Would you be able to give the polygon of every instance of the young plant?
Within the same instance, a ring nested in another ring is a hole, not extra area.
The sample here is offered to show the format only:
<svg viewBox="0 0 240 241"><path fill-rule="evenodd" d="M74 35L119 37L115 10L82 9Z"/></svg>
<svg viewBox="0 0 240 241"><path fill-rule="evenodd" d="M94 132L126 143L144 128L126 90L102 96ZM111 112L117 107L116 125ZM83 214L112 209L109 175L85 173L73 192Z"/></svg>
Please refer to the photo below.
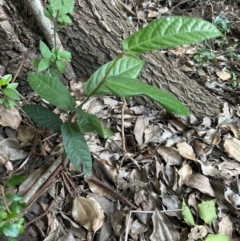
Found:
<svg viewBox="0 0 240 241"><path fill-rule="evenodd" d="M203 220L206 225L210 225L217 217L216 209L215 205L216 203L216 199L214 199L207 201L203 201L199 204L198 205L198 211L199 217ZM182 212L183 218L186 223L191 226L195 226L195 222L192 214L190 209L186 204L184 200L182 203ZM217 234L208 234L205 240L203 241L228 241L231 239L227 236L219 233Z"/></svg>
<svg viewBox="0 0 240 241"><path fill-rule="evenodd" d="M0 100L0 104L2 104L5 109L7 109L13 107L19 99L19 95L17 91L16 90L17 85L18 87L18 83L10 83L12 79L12 75L10 74L9 74L2 77L0 77L0 91L1 95Z"/></svg>
<svg viewBox="0 0 240 241"><path fill-rule="evenodd" d="M1 188L0 205L0 236L4 236L10 238L10 240L15 241L18 236L24 232L24 228L23 223L24 223L24 219L20 217L20 212L24 209L26 208L26 203L22 202L22 196L18 194L9 193L5 194L5 189L6 187L15 186L21 184L25 179L24 177L20 176L13 176L7 180Z"/></svg>
<svg viewBox="0 0 240 241"><path fill-rule="evenodd" d="M82 171L89 178L92 174L92 162L90 152L83 134L90 131L96 131L101 137L106 138L113 134L109 129L103 128L100 121L96 116L89 114L82 110L82 106L87 100L93 96L100 96L113 94L119 97L130 98L139 95L144 95L153 100L159 104L168 111L177 115L189 115L189 110L176 98L162 90L144 83L137 78L144 65L144 61L139 58L138 55L154 50L194 43L222 35L220 31L213 25L205 21L199 19L186 17L164 17L150 23L149 25L125 39L122 43L123 51L113 60L99 68L89 79L84 86L84 92L86 99L78 106L68 90L59 80L56 76L38 73L28 73L28 80L31 86L41 97L57 107L69 113L69 120L63 123L57 115L46 108L38 105L27 105L23 106L23 110L35 121L40 124L55 131L61 131L64 147L67 155L77 170ZM71 0L50 0L46 16L50 18L54 23L55 29L54 28L55 35L59 25L61 26L71 21L66 14L72 12ZM51 52L45 57L49 59L50 53L57 52L56 47ZM67 10L61 9L67 4Z"/></svg>

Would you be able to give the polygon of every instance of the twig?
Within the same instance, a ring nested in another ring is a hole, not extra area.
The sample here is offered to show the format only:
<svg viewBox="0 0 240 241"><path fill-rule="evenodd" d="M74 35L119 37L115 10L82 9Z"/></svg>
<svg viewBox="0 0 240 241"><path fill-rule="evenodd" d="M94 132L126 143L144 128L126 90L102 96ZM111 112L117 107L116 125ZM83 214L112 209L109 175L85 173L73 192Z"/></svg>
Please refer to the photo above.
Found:
<svg viewBox="0 0 240 241"><path fill-rule="evenodd" d="M32 200L36 193L39 189L48 179L57 168L61 165L62 161L62 156L58 157L42 176L37 180L28 192L24 195L23 200L23 202L29 203L30 200Z"/></svg>
<svg viewBox="0 0 240 241"><path fill-rule="evenodd" d="M125 154L126 152L125 140L124 125L124 110L126 105L126 101L125 98L122 98L123 102L121 113L121 127L122 143L122 147Z"/></svg>
<svg viewBox="0 0 240 241"><path fill-rule="evenodd" d="M110 191L123 202L129 206L130 207L134 209L137 209L137 207L133 204L126 198L120 193L118 192L110 186L107 184L103 182L97 178L93 176L89 178L89 180L109 190Z"/></svg>
<svg viewBox="0 0 240 241"><path fill-rule="evenodd" d="M28 49L25 53L23 57L22 61L15 75L14 76L13 80L11 81L12 83L15 82L16 78L18 77L19 73L22 68L25 61L28 55L31 50L31 48L28 48Z"/></svg>

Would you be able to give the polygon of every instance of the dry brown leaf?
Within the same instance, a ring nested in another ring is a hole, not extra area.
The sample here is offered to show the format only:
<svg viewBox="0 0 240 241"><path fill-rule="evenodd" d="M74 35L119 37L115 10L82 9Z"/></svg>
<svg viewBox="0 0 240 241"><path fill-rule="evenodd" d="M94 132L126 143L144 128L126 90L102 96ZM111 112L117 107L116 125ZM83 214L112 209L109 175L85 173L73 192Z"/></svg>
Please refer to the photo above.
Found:
<svg viewBox="0 0 240 241"><path fill-rule="evenodd" d="M161 240L168 241L177 241L181 238L180 237L179 233L173 223L169 221L169 220L165 214L161 212L157 209L156 208L152 215L153 227L153 232L150 237L150 240L153 241Z"/></svg>
<svg viewBox="0 0 240 241"><path fill-rule="evenodd" d="M188 186L196 189L205 194L207 194L211 196L215 197L215 195L214 191L211 186L208 178L204 176L199 174L194 174L196 175L192 175L187 178L186 179L184 183Z"/></svg>
<svg viewBox="0 0 240 241"><path fill-rule="evenodd" d="M134 128L134 132L135 138L138 144L138 145L142 145L143 143L143 135L144 131L148 125L149 123L149 118L148 118L145 116L139 116L137 120Z"/></svg>
<svg viewBox="0 0 240 241"><path fill-rule="evenodd" d="M124 210L117 210L114 214L110 215L110 222L113 229L114 230L114 234L118 236L122 235L125 231L126 227L126 218L128 211Z"/></svg>
<svg viewBox="0 0 240 241"><path fill-rule="evenodd" d="M24 126L20 128L19 127L18 134L17 138L22 142L30 141L33 140L34 136L35 136L35 132L34 128L33 128L29 126Z"/></svg>
<svg viewBox="0 0 240 241"><path fill-rule="evenodd" d="M16 129L18 128L20 124L22 119L21 115L20 115L18 110L14 108L13 107L9 109L5 109L1 104L0 107L0 125L4 126L8 126L14 129Z"/></svg>
<svg viewBox="0 0 240 241"><path fill-rule="evenodd" d="M231 79L231 73L227 72L226 69L227 68L223 68L222 70L216 73L219 78L224 81Z"/></svg>
<svg viewBox="0 0 240 241"><path fill-rule="evenodd" d="M192 169L190 165L185 161L177 173L178 173L180 177L179 180L179 186L182 186L184 183L187 177L191 176L192 174Z"/></svg>
<svg viewBox="0 0 240 241"><path fill-rule="evenodd" d="M239 162L240 162L240 141L238 139L234 138L227 138L224 143L224 148L229 157L233 158L234 159Z"/></svg>
<svg viewBox="0 0 240 241"><path fill-rule="evenodd" d="M219 226L219 230L218 233L226 235L231 238L232 238L233 228L233 224L229 217L230 216L227 216L223 218L222 219L219 223L218 226Z"/></svg>
<svg viewBox="0 0 240 241"><path fill-rule="evenodd" d="M77 222L88 230L91 231L95 232L99 229L100 229L104 221L104 215L102 207L101 207L97 201L93 198L76 197L73 202L72 215L75 221Z"/></svg>
<svg viewBox="0 0 240 241"><path fill-rule="evenodd" d="M203 240L203 239L208 233L207 227L206 227L202 225L196 225L196 226L192 228L190 234L188 234L188 241L194 241Z"/></svg>
<svg viewBox="0 0 240 241"><path fill-rule="evenodd" d="M157 150L157 151L169 165L181 165L183 160L182 156L178 153L179 152L174 149L176 148L164 146L160 146Z"/></svg>
<svg viewBox="0 0 240 241"><path fill-rule="evenodd" d="M195 153L194 152L192 146L191 147L188 143L184 142L179 142L181 143L177 143L177 148L181 156L182 156L187 159L195 161L196 159Z"/></svg>

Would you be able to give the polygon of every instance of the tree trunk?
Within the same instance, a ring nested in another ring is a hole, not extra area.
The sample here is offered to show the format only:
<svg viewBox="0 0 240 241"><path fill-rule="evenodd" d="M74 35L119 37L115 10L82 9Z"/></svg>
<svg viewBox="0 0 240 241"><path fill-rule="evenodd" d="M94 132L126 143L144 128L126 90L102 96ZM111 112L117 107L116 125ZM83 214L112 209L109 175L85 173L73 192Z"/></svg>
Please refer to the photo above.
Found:
<svg viewBox="0 0 240 241"><path fill-rule="evenodd" d="M85 75L89 76L103 64L113 59L121 50L121 41L132 33L136 31L132 23L127 20L126 16L121 10L117 0L77 0L75 6L73 20L73 24L64 29L59 32L60 38L65 49L69 50L73 55L72 65L75 72L78 77ZM220 113L223 101L213 96L208 90L189 78L179 70L173 67L160 51L153 52L142 56L146 63L140 77L143 81L156 86L171 93L188 106L192 113L199 117L208 116L215 116ZM22 31L15 30L15 40L13 41L16 45L21 47L19 52L23 54L29 46L29 41L34 48L30 55L30 59L36 56L36 48L38 45L39 35L36 31L36 25L32 28L27 19L33 16L27 16L20 11L21 7L20 1L10 0L3 8L9 22L13 25L17 21L16 25ZM4 44L5 58L0 55L0 64L6 67L8 73L16 71L17 65L10 66L12 61L16 62L14 55L5 53L12 50L16 57L16 51L9 45ZM24 68L20 78L24 78L26 71L30 69L29 60L24 64ZM3 38L0 29L0 40L4 43L8 42ZM15 16L11 12L15 12ZM0 47L1 52L3 47ZM19 10L17 11L14 6Z"/></svg>

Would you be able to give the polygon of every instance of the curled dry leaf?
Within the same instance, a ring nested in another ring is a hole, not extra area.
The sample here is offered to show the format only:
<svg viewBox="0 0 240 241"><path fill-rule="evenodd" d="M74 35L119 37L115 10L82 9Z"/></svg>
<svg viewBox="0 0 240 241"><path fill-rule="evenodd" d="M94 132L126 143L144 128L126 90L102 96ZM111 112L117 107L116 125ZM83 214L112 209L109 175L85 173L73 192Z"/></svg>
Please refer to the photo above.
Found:
<svg viewBox="0 0 240 241"><path fill-rule="evenodd" d="M215 197L215 195L214 191L211 186L208 178L202 175L198 174L194 175L192 175L187 178L186 179L184 183L188 186L196 189L205 194L207 194L211 196Z"/></svg>
<svg viewBox="0 0 240 241"><path fill-rule="evenodd" d="M161 146L157 149L157 151L169 165L181 165L183 160L181 156L173 147Z"/></svg>
<svg viewBox="0 0 240 241"><path fill-rule="evenodd" d="M240 141L238 139L234 138L227 138L224 143L224 148L229 157L230 157L240 162Z"/></svg>
<svg viewBox="0 0 240 241"><path fill-rule="evenodd" d="M21 122L22 118L20 114L19 115L19 111L12 107L13 108L8 109L4 109L4 108L1 104L0 106L0 125L4 126L8 126L14 129L17 129L19 126Z"/></svg>
<svg viewBox="0 0 240 241"><path fill-rule="evenodd" d="M185 142L181 142L177 144L177 148L181 156L187 159L195 161L196 157L194 152L192 146L189 145L189 144Z"/></svg>
<svg viewBox="0 0 240 241"><path fill-rule="evenodd" d="M93 198L76 197L73 202L72 215L75 221L77 222L88 230L91 231L95 232L99 229L100 229L104 221L104 215L102 207L101 207L97 201Z"/></svg>
<svg viewBox="0 0 240 241"><path fill-rule="evenodd" d="M219 231L217 231L221 234L228 235L226 236L232 237L233 229L233 224L229 217L230 216L227 216L223 218L222 219L219 223L218 226L219 224Z"/></svg>

